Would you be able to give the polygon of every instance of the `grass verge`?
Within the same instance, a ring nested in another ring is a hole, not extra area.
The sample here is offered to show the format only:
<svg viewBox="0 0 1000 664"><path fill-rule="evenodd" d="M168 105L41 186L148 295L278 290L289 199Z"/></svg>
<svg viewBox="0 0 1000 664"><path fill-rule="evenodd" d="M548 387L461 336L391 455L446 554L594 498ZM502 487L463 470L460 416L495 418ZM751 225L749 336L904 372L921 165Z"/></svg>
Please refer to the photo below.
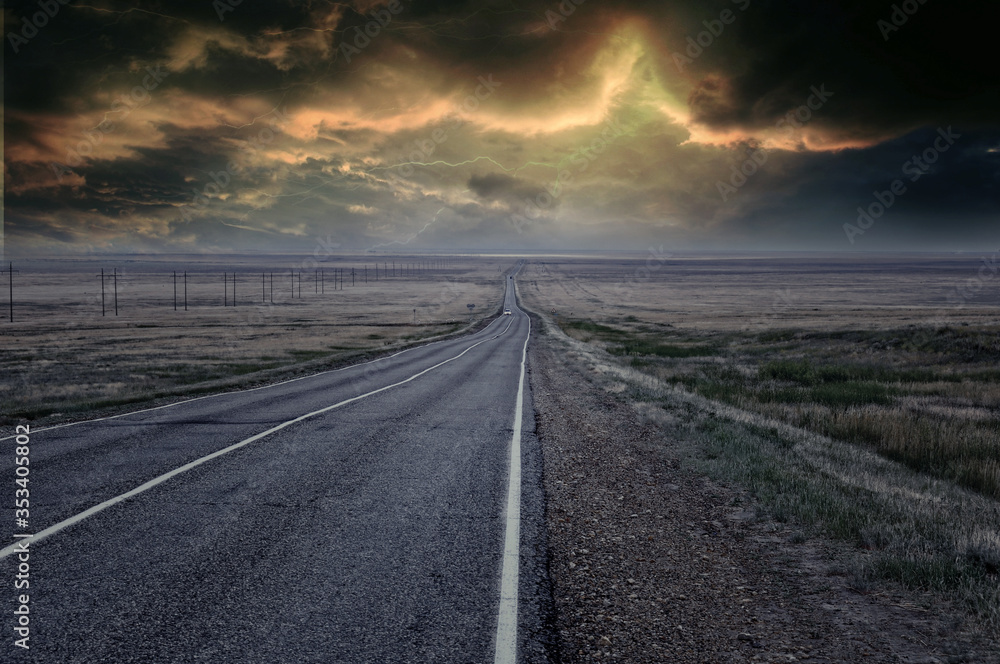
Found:
<svg viewBox="0 0 1000 664"><path fill-rule="evenodd" d="M907 334L863 333L810 335L799 331L695 338L673 331L643 329L623 320L547 327L561 333L572 352L589 364L610 390L633 402L643 412L660 412L665 444L679 451L689 468L747 489L770 517L850 545L852 569L860 592L887 581L956 601L991 635L1000 637L1000 508L996 464L998 454L996 374L989 366L991 356L970 355L970 348L993 349L995 331L968 331L950 353L941 353L941 343L927 341L928 332ZM615 347L652 348L657 343L717 349L714 354L677 356L616 353ZM921 347L906 342L911 336L924 340Z"/></svg>

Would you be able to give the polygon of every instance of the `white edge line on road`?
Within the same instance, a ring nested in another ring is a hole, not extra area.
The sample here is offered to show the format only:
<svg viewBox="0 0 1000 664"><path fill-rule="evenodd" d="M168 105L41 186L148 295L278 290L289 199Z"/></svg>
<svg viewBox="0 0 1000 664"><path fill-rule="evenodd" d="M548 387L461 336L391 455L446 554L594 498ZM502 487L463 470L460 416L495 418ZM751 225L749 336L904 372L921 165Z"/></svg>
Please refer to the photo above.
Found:
<svg viewBox="0 0 1000 664"><path fill-rule="evenodd" d="M32 434L56 429L120 418L131 415L155 411L201 400L267 389L299 381L339 372L391 359L405 353L449 341L453 341L455 339L444 339L402 350L387 356L338 368L253 388L239 389L187 399L159 406L132 411L115 415L60 424L34 430ZM472 334L478 334L487 330L496 322L500 321L503 317L499 317L478 332ZM0 442L15 438L17 436L0 437Z"/></svg>
<svg viewBox="0 0 1000 664"><path fill-rule="evenodd" d="M506 525L499 610L495 643L495 664L515 664L517 649L518 592L519 580L519 545L520 523L521 473L521 439L526 352L531 330L531 321L528 317L528 331L523 348L512 436L509 478L506 511Z"/></svg>
<svg viewBox="0 0 1000 664"><path fill-rule="evenodd" d="M116 504L129 499L196 467L216 458L238 449L298 422L407 383L433 370L461 357L479 345L496 338L492 337L476 342L457 355L421 371L406 379L297 417L222 449L216 451L154 478L131 490L93 506L86 510L44 529L33 535L0 550L0 559L25 549L19 546L23 543L26 547L50 536Z"/></svg>

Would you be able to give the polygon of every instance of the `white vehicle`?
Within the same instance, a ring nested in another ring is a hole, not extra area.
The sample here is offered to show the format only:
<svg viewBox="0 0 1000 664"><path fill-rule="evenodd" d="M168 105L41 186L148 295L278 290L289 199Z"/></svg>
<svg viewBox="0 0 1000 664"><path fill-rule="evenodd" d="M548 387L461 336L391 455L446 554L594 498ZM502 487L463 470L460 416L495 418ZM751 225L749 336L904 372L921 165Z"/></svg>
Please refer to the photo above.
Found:
<svg viewBox="0 0 1000 664"><path fill-rule="evenodd" d="M505 309L503 313L503 315L512 315L512 313L510 309Z"/></svg>

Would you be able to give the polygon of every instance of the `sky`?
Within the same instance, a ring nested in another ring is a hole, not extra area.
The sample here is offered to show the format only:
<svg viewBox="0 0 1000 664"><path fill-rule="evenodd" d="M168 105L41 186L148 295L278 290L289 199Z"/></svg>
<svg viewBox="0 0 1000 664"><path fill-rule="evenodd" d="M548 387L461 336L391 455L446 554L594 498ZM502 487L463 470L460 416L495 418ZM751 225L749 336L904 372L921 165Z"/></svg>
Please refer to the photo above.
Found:
<svg viewBox="0 0 1000 664"><path fill-rule="evenodd" d="M6 254L508 251L661 250L973 251L1000 247L1000 75L996 54L997 2L818 0L808 2L589 0L386 1L199 0L187 2L35 0L4 5L4 246Z"/></svg>

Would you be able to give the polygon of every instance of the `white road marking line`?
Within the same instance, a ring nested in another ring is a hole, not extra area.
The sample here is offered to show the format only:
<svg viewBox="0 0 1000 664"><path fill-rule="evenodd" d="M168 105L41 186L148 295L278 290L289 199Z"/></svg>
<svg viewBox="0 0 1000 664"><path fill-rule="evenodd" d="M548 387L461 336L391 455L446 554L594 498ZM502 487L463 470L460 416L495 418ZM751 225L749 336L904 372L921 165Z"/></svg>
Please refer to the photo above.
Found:
<svg viewBox="0 0 1000 664"><path fill-rule="evenodd" d="M405 353L456 339L443 339L419 346L402 350L387 356L335 369L320 372L254 388L240 389L197 397L150 408L137 410L110 416L60 424L34 430L32 434L62 428L120 418L136 414L155 411L201 400L267 389L299 381L339 372L394 358ZM497 318L479 332L484 332L502 318ZM0 437L0 442L12 439L17 436L12 435L5 437Z"/></svg>
<svg viewBox="0 0 1000 664"><path fill-rule="evenodd" d="M523 348L511 446L510 468L506 512L506 529L501 581L501 592L495 644L494 664L516 664L517 634L519 567L520 504L521 490L521 438L526 355L526 351L531 329L530 317L528 319L528 331Z"/></svg>
<svg viewBox="0 0 1000 664"><path fill-rule="evenodd" d="M32 545L50 536L116 504L142 493L176 476L216 458L238 449L298 422L407 383L429 372L461 357L477 346L493 339L487 338L473 344L457 355L421 371L404 380L337 403L292 419L227 447L202 457L152 479L133 489L103 502L38 532L29 540ZM0 560L20 549L16 543L0 549Z"/></svg>

